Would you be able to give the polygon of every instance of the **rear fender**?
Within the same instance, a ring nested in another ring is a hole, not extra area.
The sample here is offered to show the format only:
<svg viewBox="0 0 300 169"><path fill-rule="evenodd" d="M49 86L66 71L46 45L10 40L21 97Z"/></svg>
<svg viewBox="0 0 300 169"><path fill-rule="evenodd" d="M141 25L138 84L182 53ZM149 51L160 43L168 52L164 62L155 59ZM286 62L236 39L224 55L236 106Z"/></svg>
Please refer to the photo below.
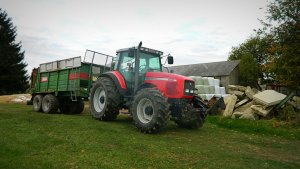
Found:
<svg viewBox="0 0 300 169"><path fill-rule="evenodd" d="M127 88L125 80L123 76L117 71L110 71L112 72L107 72L100 75L99 78L102 77L107 77L111 79L112 79L118 90L121 95L125 95L126 91L127 93Z"/></svg>

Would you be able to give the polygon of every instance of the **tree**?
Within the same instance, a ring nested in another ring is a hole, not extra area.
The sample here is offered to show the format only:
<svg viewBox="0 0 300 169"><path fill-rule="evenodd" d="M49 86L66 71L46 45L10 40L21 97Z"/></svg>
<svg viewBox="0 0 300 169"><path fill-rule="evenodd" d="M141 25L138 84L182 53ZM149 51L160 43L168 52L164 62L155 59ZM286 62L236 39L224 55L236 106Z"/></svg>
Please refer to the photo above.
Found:
<svg viewBox="0 0 300 169"><path fill-rule="evenodd" d="M270 71L275 73L275 78L278 83L290 86L300 86L300 22L300 0L275 0L270 2L267 9L267 23L262 21L264 28L259 30L257 34L264 36L272 36L274 41L269 51L269 56L273 62L270 65Z"/></svg>
<svg viewBox="0 0 300 169"><path fill-rule="evenodd" d="M266 80L293 87L294 86L300 86L300 15L300 0L275 0L270 2L267 7L267 21L265 22L261 20L264 28L256 30L256 36L249 39L237 47L234 47L230 53L229 60L243 59L244 56L250 54L260 66L260 71L259 76Z"/></svg>
<svg viewBox="0 0 300 169"><path fill-rule="evenodd" d="M261 70L259 65L257 61L254 56L250 53L244 53L241 59L240 58L239 71L239 80L241 85L248 86L257 87L259 88L258 84L257 86L258 78L259 78L261 74Z"/></svg>
<svg viewBox="0 0 300 169"><path fill-rule="evenodd" d="M265 79L271 78L270 77L270 73L265 68L267 64L268 66L269 61L268 56L268 50L270 46L270 40L272 40L268 37L262 38L259 36L255 36L248 39L243 43L236 47L233 47L231 52L229 54L228 60L241 60L240 65L240 74L239 76L240 84L243 85L257 86L257 82L258 78Z"/></svg>
<svg viewBox="0 0 300 169"><path fill-rule="evenodd" d="M24 61L24 54L25 52L21 50L21 42L16 42L17 31L16 26L13 25L11 18L8 18L7 13L0 8L0 61L1 59L0 66L0 95L24 92L28 87L28 79L27 72L25 69L27 65Z"/></svg>

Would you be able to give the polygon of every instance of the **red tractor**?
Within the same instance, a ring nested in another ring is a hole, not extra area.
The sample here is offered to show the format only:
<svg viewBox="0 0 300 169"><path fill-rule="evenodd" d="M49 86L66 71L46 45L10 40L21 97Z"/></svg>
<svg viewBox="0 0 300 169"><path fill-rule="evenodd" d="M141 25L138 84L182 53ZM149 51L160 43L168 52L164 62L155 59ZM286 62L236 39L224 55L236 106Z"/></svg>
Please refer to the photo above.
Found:
<svg viewBox="0 0 300 169"><path fill-rule="evenodd" d="M166 126L167 122L171 117L180 127L191 128L197 128L203 125L206 115L206 107L199 98L195 94L195 83L191 78L171 73L162 72L161 58L163 53L160 51L142 47L142 41L140 44L136 47L118 50L113 63L113 70L102 74L93 85L90 95L90 109L91 113L94 118L107 121L116 119L120 109L124 108L128 109L133 118L135 125L141 132L148 133L154 133L159 131ZM173 57L168 55L167 60L169 64L173 64Z"/></svg>

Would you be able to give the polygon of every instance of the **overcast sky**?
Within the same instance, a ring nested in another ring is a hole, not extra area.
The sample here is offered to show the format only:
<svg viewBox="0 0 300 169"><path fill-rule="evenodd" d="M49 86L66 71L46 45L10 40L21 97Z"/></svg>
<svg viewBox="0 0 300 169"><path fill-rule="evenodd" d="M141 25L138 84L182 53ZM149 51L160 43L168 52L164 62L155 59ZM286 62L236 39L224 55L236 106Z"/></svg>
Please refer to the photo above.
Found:
<svg viewBox="0 0 300 169"><path fill-rule="evenodd" d="M117 49L137 46L139 41L143 41L143 46L160 50L167 54L169 53L174 56L175 65L223 61L227 60L228 54L233 46L236 46L253 34L253 29L260 28L261 25L257 18L263 19L265 15L267 0L105 0L4 0L0 0L0 8L4 9L13 20L13 24L17 26L17 40L22 42L22 49L25 50L25 60L29 65L27 69L31 71L32 67L37 67L42 63L78 56L83 56L86 49L94 50L114 56Z"/></svg>

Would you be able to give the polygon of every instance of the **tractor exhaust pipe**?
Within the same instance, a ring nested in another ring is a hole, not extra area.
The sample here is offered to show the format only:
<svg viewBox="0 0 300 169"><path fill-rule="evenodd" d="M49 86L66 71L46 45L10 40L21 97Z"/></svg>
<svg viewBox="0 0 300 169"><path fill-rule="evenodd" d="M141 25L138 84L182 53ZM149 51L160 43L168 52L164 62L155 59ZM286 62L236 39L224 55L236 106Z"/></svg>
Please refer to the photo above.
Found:
<svg viewBox="0 0 300 169"><path fill-rule="evenodd" d="M137 91L139 82L139 75L140 59L140 50L142 45L142 41L141 41L138 46L137 51L135 58L135 75L134 82L135 80L134 89L134 93Z"/></svg>

